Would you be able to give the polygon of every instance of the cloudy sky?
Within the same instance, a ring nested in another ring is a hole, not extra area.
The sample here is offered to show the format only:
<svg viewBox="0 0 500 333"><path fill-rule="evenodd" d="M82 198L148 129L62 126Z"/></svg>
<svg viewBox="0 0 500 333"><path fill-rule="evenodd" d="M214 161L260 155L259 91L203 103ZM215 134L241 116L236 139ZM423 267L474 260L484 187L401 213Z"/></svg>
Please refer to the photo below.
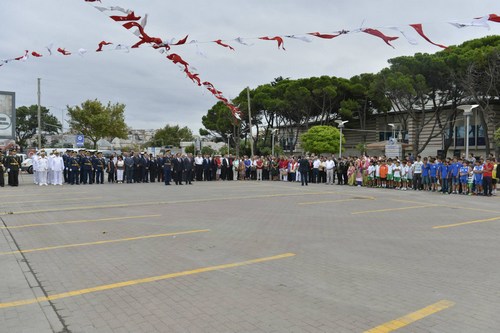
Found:
<svg viewBox="0 0 500 333"><path fill-rule="evenodd" d="M440 50L419 37L407 24L422 23L426 33L434 42L448 45L459 44L467 40L500 33L500 23L490 22L491 30L477 27L457 29L446 22L453 21L469 21L473 18L493 13L500 15L500 2L496 0L422 0L416 1L394 0L309 0L218 0L214 1L198 0L173 1L157 0L138 1L122 0L103 0L98 6L118 6L135 11L136 15L149 14L146 33L166 40L187 36L201 43L176 47L171 51L179 54L195 68L202 80L211 82L229 98L234 98L247 86L252 88L270 82L277 77L299 78L324 75L346 77L368 72L376 72L385 67L389 58L421 52L435 52ZM130 52L112 50L96 53L97 44L102 40L130 45L138 41L134 35L83 0L2 0L0 6L0 60L24 55L24 49L44 54L42 58L29 58L26 62L16 61L0 67L0 91L15 91L17 106L37 104L37 78L42 78L42 102L61 120L66 105L78 105L88 99L97 99L103 102L122 103L126 104L126 123L134 128L153 129L162 127L166 124L188 126L195 134L201 126L201 117L217 102L210 93L191 82L181 70L157 51L145 46ZM395 49L385 45L382 40L364 33L355 33L328 40L311 37L312 43L285 38L286 51L278 50L276 42L254 39L263 36L303 35L308 32L329 33L343 29L352 30L359 28L378 28L387 35L402 37L393 42ZM75 53L66 57L56 53L49 57L44 47L51 44L56 49L60 47ZM410 36L418 40L418 45L411 45L397 32L384 27L399 26ZM208 41L223 39L237 50L231 51ZM253 46L244 46L233 40L239 36ZM89 50L83 57L76 54L80 47Z"/></svg>

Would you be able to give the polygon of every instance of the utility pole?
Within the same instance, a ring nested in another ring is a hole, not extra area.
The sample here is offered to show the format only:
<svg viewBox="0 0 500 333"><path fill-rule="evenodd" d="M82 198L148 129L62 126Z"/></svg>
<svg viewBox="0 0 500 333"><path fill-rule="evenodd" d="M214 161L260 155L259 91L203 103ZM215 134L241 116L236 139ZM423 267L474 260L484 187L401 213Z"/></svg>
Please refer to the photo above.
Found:
<svg viewBox="0 0 500 333"><path fill-rule="evenodd" d="M252 131L252 122L251 109L250 94L250 90L248 86L247 88L247 95L248 105L249 123L250 140L251 150L251 155L253 158L254 154L254 145Z"/></svg>
<svg viewBox="0 0 500 333"><path fill-rule="evenodd" d="M38 149L39 151L42 147L41 140L41 78L39 78L37 79L38 83L38 107L37 111L38 123L37 135L38 143Z"/></svg>

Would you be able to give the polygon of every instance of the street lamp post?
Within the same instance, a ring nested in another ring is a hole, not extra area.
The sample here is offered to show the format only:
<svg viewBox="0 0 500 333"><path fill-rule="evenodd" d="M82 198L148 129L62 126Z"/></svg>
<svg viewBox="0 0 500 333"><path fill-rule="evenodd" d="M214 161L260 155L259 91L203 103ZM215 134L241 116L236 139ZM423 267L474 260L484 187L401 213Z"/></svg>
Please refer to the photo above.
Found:
<svg viewBox="0 0 500 333"><path fill-rule="evenodd" d="M466 125L465 132L466 136L465 140L465 150L466 148L465 155L467 159L469 155L469 134L470 118L472 114L472 110L478 107L480 105L462 105L457 108L464 111L464 115L466 119Z"/></svg>
<svg viewBox="0 0 500 333"><path fill-rule="evenodd" d="M342 140L343 136L342 135L342 131L344 127L344 124L349 122L347 120L345 121L339 120L335 120L336 124L337 123L340 130L339 150L339 158L343 157L342 156Z"/></svg>
<svg viewBox="0 0 500 333"><path fill-rule="evenodd" d="M272 155L274 158L275 154L275 134L277 130L278 129L273 129L272 132Z"/></svg>
<svg viewBox="0 0 500 333"><path fill-rule="evenodd" d="M227 153L229 157L230 151L230 137L233 135L229 134L228 135L228 141L227 145L228 149L228 153Z"/></svg>

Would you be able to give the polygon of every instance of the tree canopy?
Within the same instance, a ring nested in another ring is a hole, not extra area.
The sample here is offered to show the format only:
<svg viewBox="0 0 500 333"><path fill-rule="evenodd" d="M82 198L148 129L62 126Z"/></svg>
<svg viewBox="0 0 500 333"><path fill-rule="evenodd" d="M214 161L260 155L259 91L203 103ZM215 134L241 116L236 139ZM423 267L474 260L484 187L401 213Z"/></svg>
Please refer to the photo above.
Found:
<svg viewBox="0 0 500 333"><path fill-rule="evenodd" d="M374 115L388 113L399 119L403 131L409 131L408 124L413 124L411 141L415 154L422 152L432 139L440 137L453 138L455 124L459 114L457 107L464 104L479 104L478 113L480 123L486 134L486 151L490 150L488 125L494 123L495 112L491 105L500 103L500 36L491 36L463 43L433 54L418 53L412 56L403 56L390 59L387 67L377 73L368 73L357 75L349 79L326 76L297 79L279 77L270 83L261 85L250 91L254 142L259 142L259 147L271 147L272 128L280 127L280 142L286 142L289 149L293 151L301 132L314 125L330 125L337 119L351 120L349 127L356 125L365 134L367 121ZM250 130L248 124L248 98L246 88L231 102L240 107L243 114L241 122L235 127L229 109L221 103L214 105L203 118L204 133L209 132L225 139L230 132L234 138L247 138ZM453 141L444 139L444 151L448 150ZM362 143L367 142L364 134Z"/></svg>
<svg viewBox="0 0 500 333"><path fill-rule="evenodd" d="M170 146L179 147L181 141L190 141L194 140L192 131L187 127L180 128L179 125L172 126L168 124L161 129L157 130L149 144L156 147L165 146Z"/></svg>
<svg viewBox="0 0 500 333"><path fill-rule="evenodd" d="M30 140L36 135L38 126L38 105L31 105L30 107L22 106L16 109L16 140L20 147L26 147L29 139ZM50 134L55 134L63 127L56 117L49 113L50 112L48 108L41 106L41 129L43 133ZM45 142L45 138L42 135L42 146Z"/></svg>
<svg viewBox="0 0 500 333"><path fill-rule="evenodd" d="M305 151L317 154L326 153L338 153L340 148L340 133L338 129L332 126L321 125L312 127L305 133L301 134L301 144ZM342 138L344 144L345 142L345 138Z"/></svg>
<svg viewBox="0 0 500 333"><path fill-rule="evenodd" d="M68 113L70 117L69 124L73 133L82 134L92 142L95 150L97 147L97 142L102 138L127 138L128 132L128 128L125 122L124 112L126 108L124 104L117 103L113 105L109 102L105 107L99 100L87 100L80 105L82 106L67 107Z"/></svg>

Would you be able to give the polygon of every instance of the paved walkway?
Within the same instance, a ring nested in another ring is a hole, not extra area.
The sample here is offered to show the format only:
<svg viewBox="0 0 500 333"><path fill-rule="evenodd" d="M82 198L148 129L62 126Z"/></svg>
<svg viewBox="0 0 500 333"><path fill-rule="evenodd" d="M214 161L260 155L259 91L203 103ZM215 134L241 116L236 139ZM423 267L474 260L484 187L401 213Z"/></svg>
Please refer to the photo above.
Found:
<svg viewBox="0 0 500 333"><path fill-rule="evenodd" d="M37 187L30 183L30 176L25 175L20 188L0 188L0 308L1 332L334 332L437 332L499 332L500 294L498 290L500 279L500 197L483 198L430 193L311 184L307 187L283 182L210 182L168 187L161 184L128 184Z"/></svg>

